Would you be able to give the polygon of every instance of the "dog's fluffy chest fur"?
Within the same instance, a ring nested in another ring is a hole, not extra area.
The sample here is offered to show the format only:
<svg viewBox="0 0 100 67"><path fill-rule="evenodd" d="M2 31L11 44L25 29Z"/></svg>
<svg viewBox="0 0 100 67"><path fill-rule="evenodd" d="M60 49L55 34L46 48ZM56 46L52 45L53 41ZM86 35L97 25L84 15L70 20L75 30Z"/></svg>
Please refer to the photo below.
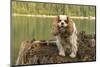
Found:
<svg viewBox="0 0 100 67"><path fill-rule="evenodd" d="M60 36L60 40L63 47L70 48L71 47L70 38L71 34L65 33L58 35Z"/></svg>

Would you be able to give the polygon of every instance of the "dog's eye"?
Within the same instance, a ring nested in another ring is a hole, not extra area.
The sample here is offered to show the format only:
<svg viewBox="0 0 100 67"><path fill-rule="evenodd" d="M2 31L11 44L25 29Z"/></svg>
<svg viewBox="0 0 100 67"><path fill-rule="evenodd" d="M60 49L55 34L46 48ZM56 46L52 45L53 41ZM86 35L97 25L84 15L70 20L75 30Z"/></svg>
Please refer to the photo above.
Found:
<svg viewBox="0 0 100 67"><path fill-rule="evenodd" d="M58 21L61 22L61 20Z"/></svg>
<svg viewBox="0 0 100 67"><path fill-rule="evenodd" d="M67 20L64 20L64 22L67 22Z"/></svg>

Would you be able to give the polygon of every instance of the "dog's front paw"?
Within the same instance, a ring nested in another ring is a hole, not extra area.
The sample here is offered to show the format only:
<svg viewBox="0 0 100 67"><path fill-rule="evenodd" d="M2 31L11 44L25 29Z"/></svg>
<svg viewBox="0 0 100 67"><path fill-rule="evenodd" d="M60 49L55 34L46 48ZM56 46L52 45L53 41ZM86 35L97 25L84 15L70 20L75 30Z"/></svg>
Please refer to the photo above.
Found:
<svg viewBox="0 0 100 67"><path fill-rule="evenodd" d="M71 58L75 58L76 56L76 54L72 53L70 55Z"/></svg>
<svg viewBox="0 0 100 67"><path fill-rule="evenodd" d="M61 56L65 56L65 53L63 52L59 52L60 57Z"/></svg>

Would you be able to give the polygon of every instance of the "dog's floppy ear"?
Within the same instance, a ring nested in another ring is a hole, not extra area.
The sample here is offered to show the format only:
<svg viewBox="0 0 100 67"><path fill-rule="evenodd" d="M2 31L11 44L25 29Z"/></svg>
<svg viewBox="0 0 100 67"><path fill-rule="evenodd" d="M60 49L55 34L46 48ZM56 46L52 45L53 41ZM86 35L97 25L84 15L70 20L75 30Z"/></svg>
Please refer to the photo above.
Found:
<svg viewBox="0 0 100 67"><path fill-rule="evenodd" d="M72 33L74 29L73 28L73 22L71 18L69 17L67 17L67 21L68 25L67 27L67 31L70 35Z"/></svg>
<svg viewBox="0 0 100 67"><path fill-rule="evenodd" d="M68 16L67 19L67 23L72 23L72 19Z"/></svg>
<svg viewBox="0 0 100 67"><path fill-rule="evenodd" d="M52 32L54 36L58 35L59 31L58 28L58 24L57 24L59 21L59 16L58 16L54 18L54 20L52 28Z"/></svg>

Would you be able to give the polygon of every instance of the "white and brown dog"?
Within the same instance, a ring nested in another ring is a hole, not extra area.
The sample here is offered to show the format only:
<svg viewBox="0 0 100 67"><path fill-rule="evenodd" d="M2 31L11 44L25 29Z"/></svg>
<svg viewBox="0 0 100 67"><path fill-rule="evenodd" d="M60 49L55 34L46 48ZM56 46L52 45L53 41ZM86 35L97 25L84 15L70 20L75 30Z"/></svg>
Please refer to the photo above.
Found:
<svg viewBox="0 0 100 67"><path fill-rule="evenodd" d="M58 48L59 52L59 55L64 56L65 56L66 47L67 48L69 48L70 46L71 52L70 57L72 58L76 57L78 49L77 42L77 30L75 24L71 19L72 18L65 16L67 15L61 15L57 16L54 23L53 24L53 31L52 29L53 33L54 37L55 35L56 40L56 44Z"/></svg>

